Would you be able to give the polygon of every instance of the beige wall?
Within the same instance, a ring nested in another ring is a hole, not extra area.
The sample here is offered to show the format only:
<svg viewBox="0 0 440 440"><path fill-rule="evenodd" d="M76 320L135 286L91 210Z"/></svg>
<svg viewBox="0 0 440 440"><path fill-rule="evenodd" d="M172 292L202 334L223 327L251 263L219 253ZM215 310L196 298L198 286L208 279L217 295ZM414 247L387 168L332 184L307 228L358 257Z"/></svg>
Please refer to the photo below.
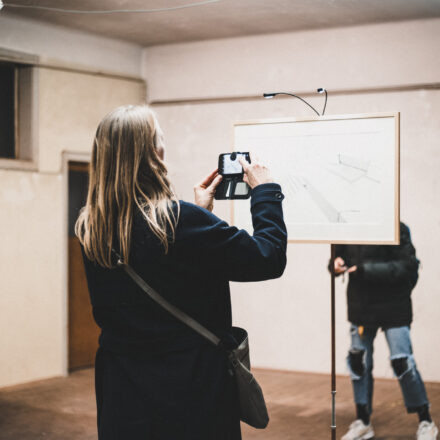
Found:
<svg viewBox="0 0 440 440"><path fill-rule="evenodd" d="M145 86L140 80L125 80L84 73L61 72L57 70L47 69L40 69L40 82L39 101L40 105L39 116L40 121L39 132L39 169L43 172L61 172L62 151L72 151L82 153L89 153L95 130L102 117L115 106L124 104L139 103L145 99Z"/></svg>
<svg viewBox="0 0 440 440"><path fill-rule="evenodd" d="M145 93L143 82L49 69L39 69L39 91L38 131L39 160L38 169L29 172L14 170L0 169L0 228L3 232L0 258L0 387L66 373L67 339L66 335L67 323L67 187L65 170L62 166L65 155L90 154L94 132L99 121L107 112L119 105L143 102Z"/></svg>
<svg viewBox="0 0 440 440"><path fill-rule="evenodd" d="M63 374L63 354L65 318L62 307L63 299L60 240L65 230L62 223L62 175L50 175L32 172L0 170L0 227L2 231L2 245L0 251L0 386Z"/></svg>
<svg viewBox="0 0 440 440"><path fill-rule="evenodd" d="M376 112L397 110L401 112L402 183L401 188L401 218L410 225L418 255L422 262L420 281L414 292L415 321L413 335L416 357L424 378L440 381L440 353L433 349L433 335L439 334L440 308L439 275L437 263L440 246L440 229L438 201L440 156L438 152L440 99L439 81L440 67L439 58L433 55L439 51L440 38L440 20L422 21L242 38L147 48L144 54L149 99L156 102L176 99L255 95L270 91L311 91L323 85L330 90L327 114ZM263 283L232 284L234 322L250 330L253 365L262 367L319 372L328 372L330 368L329 277L325 269L329 255L329 246L290 244L288 250L288 266L282 279ZM268 101L260 99L223 102L215 100L211 102L155 105L165 132L167 155L172 177L182 198L192 201L192 185L216 165L217 154L231 149L231 126L234 121L258 118L310 115L310 111L299 101L284 99ZM346 374L345 359L348 341L344 287L338 280L337 329L337 371ZM387 360L388 354L381 333L377 343L375 372L378 377L391 377L392 371ZM229 219L229 205L218 201L215 210L218 215ZM311 102L320 108L323 99L319 96L310 98ZM347 91L333 96L331 92L336 89ZM373 92L379 87L389 87L379 92ZM426 89L426 83L436 88Z"/></svg>
<svg viewBox="0 0 440 440"><path fill-rule="evenodd" d="M330 90L350 89L425 83L439 83L440 59L434 55L440 51L440 19L426 20L291 33L267 35L152 47L144 50L144 60L147 64L148 96L151 101L209 97L254 95L268 91L312 91L319 87L325 87Z"/></svg>
<svg viewBox="0 0 440 440"><path fill-rule="evenodd" d="M80 31L70 29L33 20L6 15L3 12L0 16L0 49L23 52L40 57L42 63L61 62L82 66L92 69L116 72L125 75L139 76L141 72L140 65L141 47L134 44L90 34Z"/></svg>

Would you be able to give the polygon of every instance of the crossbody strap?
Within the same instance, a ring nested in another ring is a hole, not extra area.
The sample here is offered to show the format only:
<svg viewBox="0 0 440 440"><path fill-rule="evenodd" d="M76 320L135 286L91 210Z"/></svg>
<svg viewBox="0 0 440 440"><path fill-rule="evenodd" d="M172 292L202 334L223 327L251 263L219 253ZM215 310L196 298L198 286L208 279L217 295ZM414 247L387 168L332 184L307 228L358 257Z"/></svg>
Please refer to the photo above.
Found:
<svg viewBox="0 0 440 440"><path fill-rule="evenodd" d="M207 329L184 312L179 309L165 299L147 283L146 283L144 279L140 277L130 265L124 263L121 258L120 255L113 250L113 252L118 259L117 266L123 269L132 280L154 301L176 318L188 326L215 345L217 346L221 344L221 339Z"/></svg>

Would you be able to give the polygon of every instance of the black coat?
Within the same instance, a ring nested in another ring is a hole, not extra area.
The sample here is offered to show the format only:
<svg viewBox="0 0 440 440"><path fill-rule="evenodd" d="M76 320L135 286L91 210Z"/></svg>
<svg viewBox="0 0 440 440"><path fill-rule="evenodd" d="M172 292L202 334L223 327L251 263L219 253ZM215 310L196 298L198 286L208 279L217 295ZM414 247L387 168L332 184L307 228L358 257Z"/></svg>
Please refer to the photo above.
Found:
<svg viewBox="0 0 440 440"><path fill-rule="evenodd" d="M404 224L400 222L400 245L336 245L336 256L342 257L348 266L358 265L357 272L350 273L347 291L348 320L356 325L390 328L409 325L412 321L412 312L411 293L418 279L418 270L419 262L415 254L415 249L411 241L409 228Z"/></svg>
<svg viewBox="0 0 440 440"><path fill-rule="evenodd" d="M120 269L105 269L84 258L94 316L102 331L96 362L96 386L99 440L146 440L236 440L241 438L235 381L227 371L226 355L158 306ZM286 230L283 220L281 187L276 184L265 184L254 188L251 197L251 209L254 228L254 236L230 226L208 211L190 203L180 202L180 217L177 228L175 241L167 256L139 212L134 216L130 264L148 283L166 298L219 336L227 338L232 324L229 281L261 281L282 276L286 263Z"/></svg>

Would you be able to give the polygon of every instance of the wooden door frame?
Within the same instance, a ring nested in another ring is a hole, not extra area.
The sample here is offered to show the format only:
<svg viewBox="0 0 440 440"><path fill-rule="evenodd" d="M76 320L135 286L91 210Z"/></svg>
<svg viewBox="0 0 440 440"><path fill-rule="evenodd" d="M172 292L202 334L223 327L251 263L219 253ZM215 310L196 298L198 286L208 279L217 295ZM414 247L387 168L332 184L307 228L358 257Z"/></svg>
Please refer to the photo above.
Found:
<svg viewBox="0 0 440 440"><path fill-rule="evenodd" d="M68 228L69 187L68 183L69 171L69 162L79 162L90 163L91 153L82 153L76 152L62 151L62 170L61 174L62 178L62 222L63 226L62 243L62 283L63 287L62 296L62 320L63 324L62 329L63 350L62 355L62 369L64 377L69 375L69 345L68 316L69 312L68 308L69 294L69 277Z"/></svg>

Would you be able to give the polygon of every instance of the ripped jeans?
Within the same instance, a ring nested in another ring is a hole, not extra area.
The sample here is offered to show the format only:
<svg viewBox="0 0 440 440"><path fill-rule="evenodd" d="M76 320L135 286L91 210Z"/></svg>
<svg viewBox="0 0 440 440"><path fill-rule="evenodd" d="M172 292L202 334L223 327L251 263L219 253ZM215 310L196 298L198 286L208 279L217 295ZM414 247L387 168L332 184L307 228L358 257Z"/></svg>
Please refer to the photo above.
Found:
<svg viewBox="0 0 440 440"><path fill-rule="evenodd" d="M406 408L409 413L416 412L418 408L424 405L429 405L424 384L416 366L412 350L409 326L389 328L384 331L390 352L391 365L400 385ZM367 405L370 415L372 411L373 384L374 380L372 376L374 343L378 328L365 328L361 336L357 326L351 325L350 331L351 335L351 345L347 361L351 376L355 402L356 404Z"/></svg>

